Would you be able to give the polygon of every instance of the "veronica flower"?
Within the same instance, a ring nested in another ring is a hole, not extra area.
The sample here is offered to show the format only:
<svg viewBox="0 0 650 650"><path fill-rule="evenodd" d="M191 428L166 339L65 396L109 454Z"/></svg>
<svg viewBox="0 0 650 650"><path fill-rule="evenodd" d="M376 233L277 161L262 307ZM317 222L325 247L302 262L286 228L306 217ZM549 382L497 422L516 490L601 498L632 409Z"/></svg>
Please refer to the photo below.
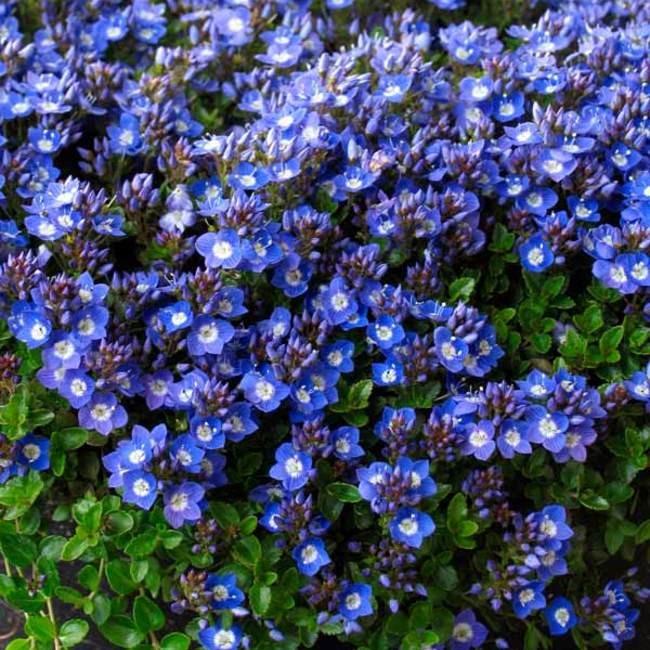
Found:
<svg viewBox="0 0 650 650"><path fill-rule="evenodd" d="M60 149L62 140L61 135L56 130L37 128L30 128L28 131L28 139L32 147L39 153L50 155L54 154Z"/></svg>
<svg viewBox="0 0 650 650"><path fill-rule="evenodd" d="M465 440L461 448L461 452L465 455L471 455L480 460L488 460L493 453L496 447L494 440L494 427L491 421L485 420L475 424L469 425L465 436Z"/></svg>
<svg viewBox="0 0 650 650"><path fill-rule="evenodd" d="M526 618L534 611L546 607L546 600L543 593L545 585L540 581L530 581L518 590L514 592L512 599L514 614L519 618Z"/></svg>
<svg viewBox="0 0 650 650"><path fill-rule="evenodd" d="M231 269L236 268L241 260L242 256L240 238L234 230L228 229L222 229L217 233L206 233L200 236L196 241L196 248L200 255L204 256L206 265L210 268L221 268Z"/></svg>
<svg viewBox="0 0 650 650"><path fill-rule="evenodd" d="M352 583L340 593L339 600L339 606L338 611L343 617L349 620L355 620L360 617L369 615L373 613L372 598L372 586L361 583Z"/></svg>
<svg viewBox="0 0 650 650"><path fill-rule="evenodd" d="M380 386L390 386L401 385L404 381L404 369L402 364L394 358L390 357L383 363L372 363L372 374L373 382Z"/></svg>
<svg viewBox="0 0 650 650"><path fill-rule="evenodd" d="M526 412L526 418L530 425L527 434L530 441L542 444L545 449L554 452L558 452L564 447L566 439L566 432L569 426L569 420L567 416L560 412L548 412L543 406L530 406Z"/></svg>
<svg viewBox="0 0 650 650"><path fill-rule="evenodd" d="M242 638L242 632L238 625L231 625L228 627L224 627L223 623L219 622L217 624L203 629L198 634L199 640L203 648L207 650L236 650L240 646Z"/></svg>
<svg viewBox="0 0 650 650"><path fill-rule="evenodd" d="M156 500L157 496L157 480L151 473L141 470L133 470L125 473L123 477L123 483L124 487L123 498L124 502L133 504L143 509L148 510L152 507Z"/></svg>
<svg viewBox="0 0 650 650"><path fill-rule="evenodd" d="M158 313L158 318L165 328L166 333L172 333L182 329L191 325L193 320L193 314L192 309L189 303L185 301L180 301L163 308Z"/></svg>
<svg viewBox="0 0 650 650"><path fill-rule="evenodd" d="M472 610L466 609L459 613L455 618L451 636L450 650L468 650L471 648L480 648L485 641L488 635L488 631L486 627L475 619L476 617Z"/></svg>
<svg viewBox="0 0 650 650"><path fill-rule="evenodd" d="M177 437L169 447L169 455L172 462L178 466L184 471L190 473L198 473L201 469L200 464L205 454L204 449L198 445L197 441L190 435L185 434Z"/></svg>
<svg viewBox="0 0 650 650"><path fill-rule="evenodd" d="M572 605L570 601L563 597L555 597L544 611L544 615L547 621L549 627L549 631L552 636L559 636L565 634L578 623L578 619L575 613Z"/></svg>
<svg viewBox="0 0 650 650"><path fill-rule="evenodd" d="M75 408L81 408L90 401L94 391L95 383L93 379L82 370L74 369L67 369L59 386L59 391L61 395L67 399L71 406Z"/></svg>
<svg viewBox="0 0 650 650"><path fill-rule="evenodd" d="M500 426L499 434L496 441L496 444L503 458L512 459L516 453L523 454L531 454L532 448L528 440L527 435L528 423L510 419L506 419Z"/></svg>
<svg viewBox="0 0 650 650"><path fill-rule="evenodd" d="M251 191L259 189L263 187L270 181L270 177L267 171L263 168L256 167L250 163L242 162L235 169L232 174L228 177L228 181L231 187L235 189Z"/></svg>
<svg viewBox="0 0 650 650"><path fill-rule="evenodd" d="M209 416L204 417L196 416L190 420L190 430L192 435L196 440L197 444L204 449L218 449L223 447L225 443L225 436L222 430L221 420L215 417Z"/></svg>
<svg viewBox="0 0 650 650"><path fill-rule="evenodd" d="M25 343L29 349L37 348L47 343L52 329L51 323L41 312L28 303L20 301L13 304L11 314L8 319L8 324L11 331L14 336Z"/></svg>
<svg viewBox="0 0 650 650"><path fill-rule="evenodd" d="M138 154L143 149L143 143L140 131L140 122L138 118L128 113L122 113L120 117L119 124L114 124L107 127L107 133L109 137L109 144L113 153L133 156Z"/></svg>
<svg viewBox="0 0 650 650"><path fill-rule="evenodd" d="M464 369L464 362L468 352L467 344L453 335L450 330L445 327L437 327L434 332L434 338L437 357L442 365L450 371L458 373Z"/></svg>
<svg viewBox="0 0 650 650"><path fill-rule="evenodd" d="M520 246L519 253L523 265L528 271L537 272L541 272L547 269L553 264L555 257L550 247L547 242L541 234L537 233L531 237Z"/></svg>
<svg viewBox="0 0 650 650"><path fill-rule="evenodd" d="M331 560L327 552L323 541L317 538L309 538L297 546L292 552L292 556L296 563L298 570L303 574L309 576L313 576L317 574L321 567L329 564Z"/></svg>
<svg viewBox="0 0 650 650"><path fill-rule="evenodd" d="M369 325L367 331L369 339L382 349L389 349L400 343L405 338L405 332L401 325L390 316L382 313L377 320Z"/></svg>
<svg viewBox="0 0 650 650"><path fill-rule="evenodd" d="M334 325L340 324L349 319L358 309L358 304L353 292L347 286L343 278L335 277L323 293L322 300L323 306L329 322Z"/></svg>
<svg viewBox="0 0 650 650"><path fill-rule="evenodd" d="M117 399L113 393L103 392L95 392L88 403L79 410L79 423L83 428L94 430L105 436L109 434L112 430L125 426L128 419L127 411L119 404Z"/></svg>
<svg viewBox="0 0 650 650"><path fill-rule="evenodd" d="M252 371L245 374L240 383L239 387L244 393L246 399L260 410L264 412L268 412L278 409L281 403L290 393L290 388L285 384L279 381L275 378L270 370L265 370L263 373Z"/></svg>
<svg viewBox="0 0 650 650"><path fill-rule="evenodd" d="M187 345L189 353L194 356L199 356L207 354L220 354L225 344L233 338L235 331L232 325L227 321L214 318L208 315L202 315L194 319L191 331L187 338Z"/></svg>
<svg viewBox="0 0 650 650"><path fill-rule="evenodd" d="M16 459L18 463L36 471L43 471L49 469L50 465L49 451L50 449L50 442L48 438L32 434L28 434L19 440L18 445L18 453Z"/></svg>
<svg viewBox="0 0 650 650"><path fill-rule="evenodd" d="M311 456L303 452L297 451L290 443L283 443L276 451L275 458L277 463L269 470L269 475L277 480L281 481L285 489L293 491L301 488L308 482L312 464Z"/></svg>
<svg viewBox="0 0 650 650"><path fill-rule="evenodd" d="M427 514L411 508L400 508L395 514L389 525L389 530L392 538L397 541L405 544L410 547L419 548L424 538L429 536L435 532L435 525L431 517Z"/></svg>
<svg viewBox="0 0 650 650"><path fill-rule="evenodd" d="M334 449L334 455L341 460L350 460L364 455L364 451L359 444L359 429L349 426L343 426L332 431L330 439Z"/></svg>
<svg viewBox="0 0 650 650"><path fill-rule="evenodd" d="M237 577L233 574L225 574L221 575L210 575L205 583L205 590L212 593L212 605L215 610L231 610L241 606L244 601L244 594L237 586Z"/></svg>
<svg viewBox="0 0 650 650"><path fill-rule="evenodd" d="M543 216L558 202L558 196L554 191L549 188L543 187L533 187L523 196L517 198L516 205L519 209L527 211L534 215Z"/></svg>
<svg viewBox="0 0 650 650"><path fill-rule="evenodd" d="M205 490L201 486L196 483L190 482L185 482L180 485L167 487L164 493L164 515L169 524L174 528L180 528L186 521L195 522L201 518L201 509L198 503L204 498Z"/></svg>

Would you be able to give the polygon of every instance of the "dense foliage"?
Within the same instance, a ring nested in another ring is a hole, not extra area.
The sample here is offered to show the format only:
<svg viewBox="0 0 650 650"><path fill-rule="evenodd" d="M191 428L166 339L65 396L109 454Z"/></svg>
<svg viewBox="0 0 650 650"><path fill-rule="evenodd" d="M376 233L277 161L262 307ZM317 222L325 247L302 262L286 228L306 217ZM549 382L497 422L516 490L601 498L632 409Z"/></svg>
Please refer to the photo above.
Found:
<svg viewBox="0 0 650 650"><path fill-rule="evenodd" d="M218 650L284 648L434 649L607 647L650 636L636 623L647 597L650 520L648 477L650 378L650 4L645 0L484 1L256 0L11 0L0 3L0 310L0 598L22 621L9 650L67 649L93 638L100 647Z"/></svg>

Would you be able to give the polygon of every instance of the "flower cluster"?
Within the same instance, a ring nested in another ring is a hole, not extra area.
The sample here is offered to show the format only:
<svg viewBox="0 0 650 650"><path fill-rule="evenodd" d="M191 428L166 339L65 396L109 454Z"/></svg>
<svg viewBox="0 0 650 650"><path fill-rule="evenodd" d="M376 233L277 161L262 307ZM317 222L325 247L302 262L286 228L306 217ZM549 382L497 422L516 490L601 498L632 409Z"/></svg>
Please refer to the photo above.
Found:
<svg viewBox="0 0 650 650"><path fill-rule="evenodd" d="M412 1L411 8L350 0L92 0L9 0L0 4L0 516L2 597L29 608L26 646L71 647L79 635L56 623L51 601L63 579L53 567L58 560L87 562L77 587L60 591L116 647L189 647L190 639L210 650L314 646L322 634L349 637L359 646L467 650L491 643L506 649L512 625L527 625L531 646L549 646L547 638L581 628L616 647L635 634L630 596L645 593L631 581L609 582L603 595L578 601L581 556L601 567L608 552L630 560L650 536L637 477L646 467L650 443L639 413L650 408L650 329L650 9L646 1L536 0L525 2ZM187 639L157 640L162 602L187 625ZM122 600L113 607L101 591L106 583ZM45 574L29 581L26 566Z"/></svg>

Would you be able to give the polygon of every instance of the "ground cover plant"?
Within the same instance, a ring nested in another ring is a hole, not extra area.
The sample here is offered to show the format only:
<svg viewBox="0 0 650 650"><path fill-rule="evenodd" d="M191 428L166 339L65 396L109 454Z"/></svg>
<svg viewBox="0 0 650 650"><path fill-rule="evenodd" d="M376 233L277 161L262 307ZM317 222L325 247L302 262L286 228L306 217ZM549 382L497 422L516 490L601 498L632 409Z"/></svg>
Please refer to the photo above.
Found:
<svg viewBox="0 0 650 650"><path fill-rule="evenodd" d="M320 648L415 649L649 647L650 629L640 616L648 598L650 338L650 5L644 0L470 1L271 0L9 0L0 4L0 619L18 621L9 650L83 647L223 650Z"/></svg>

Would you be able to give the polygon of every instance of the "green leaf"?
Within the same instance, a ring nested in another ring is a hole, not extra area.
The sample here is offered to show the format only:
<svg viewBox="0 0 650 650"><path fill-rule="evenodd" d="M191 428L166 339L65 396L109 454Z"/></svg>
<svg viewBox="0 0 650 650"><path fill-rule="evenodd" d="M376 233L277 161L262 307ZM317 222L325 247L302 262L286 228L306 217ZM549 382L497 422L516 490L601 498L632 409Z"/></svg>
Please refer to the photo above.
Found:
<svg viewBox="0 0 650 650"><path fill-rule="evenodd" d="M602 334L599 340L599 348L602 354L607 358L611 353L617 349L621 342L624 334L624 329L622 325L618 325L609 329Z"/></svg>
<svg viewBox="0 0 650 650"><path fill-rule="evenodd" d="M28 402L28 387L26 383L22 382L16 388L14 393L6 405L0 406L0 423L6 436L11 440L15 440L21 438L28 433L29 427L27 422L29 409Z"/></svg>
<svg viewBox="0 0 650 650"><path fill-rule="evenodd" d="M0 505L8 508L4 514L4 519L9 520L14 520L26 513L31 507L38 497L43 489L44 485L39 473L31 471L25 476L12 478L3 485L0 485Z"/></svg>
<svg viewBox="0 0 650 650"><path fill-rule="evenodd" d="M326 489L328 494L337 499L338 501L346 503L356 503L362 500L362 498L357 487L353 485L341 482L329 484Z"/></svg>
<svg viewBox="0 0 650 650"><path fill-rule="evenodd" d="M239 524L240 518L239 514L236 508L235 508L229 504L222 502L217 502L212 505L212 511L217 522L222 529L226 530L231 527L237 526Z"/></svg>
<svg viewBox="0 0 650 650"><path fill-rule="evenodd" d="M450 502L447 511L447 523L448 527L451 531L455 532L463 521L467 516L467 509L466 500L463 494L460 493L456 493Z"/></svg>
<svg viewBox="0 0 650 650"><path fill-rule="evenodd" d="M32 641L29 639L18 638L13 640L6 646L6 650L31 650L33 646Z"/></svg>
<svg viewBox="0 0 650 650"><path fill-rule="evenodd" d="M56 631L52 622L47 616L30 615L25 624L25 632L39 641L46 643L53 640L56 635Z"/></svg>
<svg viewBox="0 0 650 650"><path fill-rule="evenodd" d="M650 540L650 519L649 519L640 524L636 532L635 539L635 543L638 545L644 544Z"/></svg>
<svg viewBox="0 0 650 650"><path fill-rule="evenodd" d="M258 583L254 583L250 589L249 594L251 607L254 613L259 616L263 616L267 611L271 602L271 590L268 586Z"/></svg>
<svg viewBox="0 0 650 650"><path fill-rule="evenodd" d="M114 559L109 562L106 567L106 576L111 589L116 593L122 595L126 595L134 591L137 587L136 583L132 580L129 569L129 563L118 559Z"/></svg>
<svg viewBox="0 0 650 650"><path fill-rule="evenodd" d="M370 379L366 379L355 383L350 388L347 398L347 402L351 410L360 410L366 408L368 405L370 396L373 389L373 381Z"/></svg>
<svg viewBox="0 0 650 650"><path fill-rule="evenodd" d="M165 624L165 615L159 606L147 596L140 595L134 600L133 611L133 619L140 632L147 633L161 629Z"/></svg>
<svg viewBox="0 0 650 650"><path fill-rule="evenodd" d="M98 571L95 566L91 564L87 564L78 572L77 579L79 583L91 592L97 590L100 581L100 577Z"/></svg>
<svg viewBox="0 0 650 650"><path fill-rule="evenodd" d="M65 561L72 561L77 559L89 548L89 542L87 538L83 538L77 535L75 535L67 541L62 550L61 555L61 559Z"/></svg>
<svg viewBox="0 0 650 650"><path fill-rule="evenodd" d="M37 548L35 543L28 537L20 535L0 533L0 547L10 564L20 567L25 567L30 565L37 558Z"/></svg>
<svg viewBox="0 0 650 650"><path fill-rule="evenodd" d="M85 620L79 619L72 619L62 624L58 636L64 648L72 647L80 643L87 636L89 629L89 625Z"/></svg>
<svg viewBox="0 0 650 650"><path fill-rule="evenodd" d="M605 532L604 539L607 550L610 555L615 555L622 545L624 541L625 536L619 525L618 521L614 519L610 519L607 524Z"/></svg>
<svg viewBox="0 0 650 650"><path fill-rule="evenodd" d="M586 490L580 495L579 500L581 504L590 509L600 511L608 510L610 506L609 502L604 498L590 490Z"/></svg>
<svg viewBox="0 0 650 650"><path fill-rule="evenodd" d="M176 632L167 635L162 639L160 644L161 650L188 650L191 642L190 638L184 634Z"/></svg>
<svg viewBox="0 0 650 650"><path fill-rule="evenodd" d="M474 291L476 284L476 280L471 277L461 277L451 283L449 287L449 296L450 302L468 301Z"/></svg>
<svg viewBox="0 0 650 650"><path fill-rule="evenodd" d="M128 616L120 615L110 617L103 625L98 628L105 638L119 648L133 648L140 644L143 640L144 636L137 628Z"/></svg>
<svg viewBox="0 0 650 650"><path fill-rule="evenodd" d="M255 536L242 537L237 541L233 549L233 556L243 564L246 566L253 568L258 564L262 556L262 549L259 541Z"/></svg>
<svg viewBox="0 0 650 650"><path fill-rule="evenodd" d="M144 558L154 553L158 542L158 535L156 530L151 529L135 537L129 542L124 550L126 554L134 558Z"/></svg>
<svg viewBox="0 0 650 650"><path fill-rule="evenodd" d="M134 522L133 518L129 513L117 511L109 514L104 521L104 532L109 536L114 536L122 534L129 531L133 528Z"/></svg>

